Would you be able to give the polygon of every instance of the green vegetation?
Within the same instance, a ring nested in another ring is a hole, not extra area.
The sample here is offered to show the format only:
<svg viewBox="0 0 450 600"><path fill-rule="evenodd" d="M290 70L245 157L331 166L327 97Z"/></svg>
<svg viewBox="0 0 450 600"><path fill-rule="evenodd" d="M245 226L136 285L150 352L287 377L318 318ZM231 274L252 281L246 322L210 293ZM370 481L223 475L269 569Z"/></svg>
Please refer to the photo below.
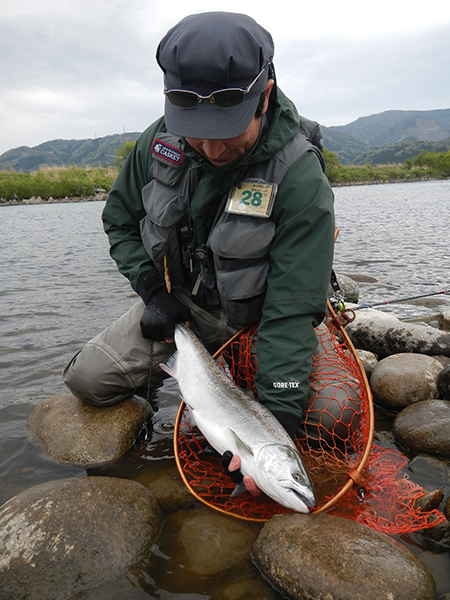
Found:
<svg viewBox="0 0 450 600"><path fill-rule="evenodd" d="M45 199L52 197L56 199L68 197L88 197L94 195L98 188L109 190L119 171L119 167L92 167L84 168L71 166L69 167L46 167L25 173L9 170L0 172L0 198L7 200L27 199L33 196ZM327 177L333 185L347 185L357 183L384 183L400 181L411 181L450 178L450 151L442 152L423 151L411 160L407 159L404 164L351 166L343 166L335 154L325 149L324 153ZM117 164L122 164L135 143L126 141L117 152Z"/></svg>
<svg viewBox="0 0 450 600"><path fill-rule="evenodd" d="M427 168L431 173L433 178L446 178L450 177L450 150L443 152L434 152L424 151L417 155L411 162L413 167L419 167Z"/></svg>
<svg viewBox="0 0 450 600"><path fill-rule="evenodd" d="M135 146L135 141L124 141L119 148L115 149L115 163L119 169L120 169L125 161L129 154Z"/></svg>
<svg viewBox="0 0 450 600"><path fill-rule="evenodd" d="M441 179L450 177L450 151L442 152L422 152L411 160L407 159L404 164L394 164L373 166L369 164L362 166L343 166L335 154L325 149L324 153L327 177L332 184L341 185L356 183L385 183L399 181L415 181L429 179Z"/></svg>
<svg viewBox="0 0 450 600"><path fill-rule="evenodd" d="M25 173L9 170L0 172L0 198L9 200L18 199L26 199L33 196L45 199L49 198L82 197L92 196L99 187L108 192L117 175L118 169L114 167L108 167L84 168L71 166L69 167L47 167Z"/></svg>

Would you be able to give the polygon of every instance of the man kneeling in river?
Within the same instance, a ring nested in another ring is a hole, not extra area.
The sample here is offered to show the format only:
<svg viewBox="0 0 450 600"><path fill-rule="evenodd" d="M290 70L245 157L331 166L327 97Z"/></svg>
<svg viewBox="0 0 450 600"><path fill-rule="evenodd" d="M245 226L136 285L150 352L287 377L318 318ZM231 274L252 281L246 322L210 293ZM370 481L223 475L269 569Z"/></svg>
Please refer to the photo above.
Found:
<svg viewBox="0 0 450 600"><path fill-rule="evenodd" d="M111 255L141 300L75 355L65 369L63 379L73 394L97 406L111 405L147 389L149 379L173 352L174 324L186 322L212 353L244 325L259 322L257 345L258 369L255 383L259 400L275 415L292 437L301 418L308 396L313 352L318 344L315 329L324 318L332 263L334 227L333 194L323 170L320 126L300 116L294 105L277 86L273 62L274 47L271 35L247 15L215 12L187 16L167 33L158 46L156 59L164 74L165 112L140 136L111 189L103 213L104 228L109 238ZM149 373L150 354L154 373ZM240 464L235 456L231 468Z"/></svg>

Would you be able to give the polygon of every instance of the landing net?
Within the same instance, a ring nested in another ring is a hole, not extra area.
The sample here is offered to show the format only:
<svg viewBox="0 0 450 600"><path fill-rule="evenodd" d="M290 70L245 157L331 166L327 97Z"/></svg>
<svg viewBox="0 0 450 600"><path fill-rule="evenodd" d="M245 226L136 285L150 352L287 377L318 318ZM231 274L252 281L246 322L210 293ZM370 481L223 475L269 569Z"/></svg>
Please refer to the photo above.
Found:
<svg viewBox="0 0 450 600"><path fill-rule="evenodd" d="M326 512L355 520L385 533L396 534L416 531L435 526L446 518L437 510L423 512L415 508L415 502L425 494L425 490L408 479L402 471L408 461L399 451L372 446L374 419L371 393L365 372L344 329L329 305L330 314L326 326L318 327L319 349L313 357L313 367L310 379L310 397L307 404L304 421L299 424L295 441L315 488L319 504L313 512ZM189 425L186 420L186 406L181 402L175 425L175 457L181 476L188 489L202 502L217 510L245 520L266 521L275 515L293 512L264 495L254 497L247 492L235 497L230 497L235 485L222 467L219 458L208 452L208 444L198 429ZM256 351L257 326L253 326L228 342L214 357L239 386L255 393L254 379L257 368Z"/></svg>

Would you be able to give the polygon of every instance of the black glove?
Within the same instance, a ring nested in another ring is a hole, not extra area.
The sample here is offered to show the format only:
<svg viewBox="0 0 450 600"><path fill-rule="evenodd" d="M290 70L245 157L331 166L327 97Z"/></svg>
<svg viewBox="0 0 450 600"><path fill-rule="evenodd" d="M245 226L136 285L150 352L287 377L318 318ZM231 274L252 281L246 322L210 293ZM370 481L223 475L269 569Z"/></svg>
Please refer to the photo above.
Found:
<svg viewBox="0 0 450 600"><path fill-rule="evenodd" d="M233 453L230 451L225 451L221 457L221 462L222 466L230 477L233 482L237 484L241 483L243 479L243 476L240 469L233 471L228 470L229 465L233 457Z"/></svg>
<svg viewBox="0 0 450 600"><path fill-rule="evenodd" d="M174 337L174 325L178 322L186 322L190 320L191 316L190 310L176 298L173 294L169 294L164 284L158 275L150 272L150 274L144 273L139 279L137 289L138 293L147 304L140 322L141 331L144 338L150 339L160 342L166 340L172 340Z"/></svg>

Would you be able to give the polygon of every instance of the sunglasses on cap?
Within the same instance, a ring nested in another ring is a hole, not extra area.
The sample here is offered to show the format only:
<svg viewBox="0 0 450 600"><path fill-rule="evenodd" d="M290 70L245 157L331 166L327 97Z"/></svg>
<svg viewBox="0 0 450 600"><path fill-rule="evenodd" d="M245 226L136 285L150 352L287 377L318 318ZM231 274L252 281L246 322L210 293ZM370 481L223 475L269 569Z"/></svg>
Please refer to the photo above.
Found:
<svg viewBox="0 0 450 600"><path fill-rule="evenodd" d="M194 109L200 102L210 100L208 101L220 108L231 108L237 106L243 102L245 97L251 90L267 68L271 64L272 58L271 56L265 63L262 69L256 77L248 87L244 89L238 88L229 88L217 90L207 96L203 96L193 91L177 89L167 90L165 88L164 93L168 98L171 103L180 108L189 109Z"/></svg>

